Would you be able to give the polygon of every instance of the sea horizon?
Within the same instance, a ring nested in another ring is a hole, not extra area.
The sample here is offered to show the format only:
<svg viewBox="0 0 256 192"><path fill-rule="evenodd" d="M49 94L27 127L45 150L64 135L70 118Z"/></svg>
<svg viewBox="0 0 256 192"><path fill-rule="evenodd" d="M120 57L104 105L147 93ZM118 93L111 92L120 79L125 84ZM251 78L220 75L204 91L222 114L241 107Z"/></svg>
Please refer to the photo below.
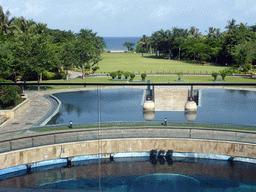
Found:
<svg viewBox="0 0 256 192"><path fill-rule="evenodd" d="M126 51L128 50L127 47L126 47L122 45L126 42L131 42L135 43L135 46L133 46L134 50L136 47L136 45L139 40L142 37L103 37L103 38L106 43L106 48L105 46L104 50L109 51Z"/></svg>

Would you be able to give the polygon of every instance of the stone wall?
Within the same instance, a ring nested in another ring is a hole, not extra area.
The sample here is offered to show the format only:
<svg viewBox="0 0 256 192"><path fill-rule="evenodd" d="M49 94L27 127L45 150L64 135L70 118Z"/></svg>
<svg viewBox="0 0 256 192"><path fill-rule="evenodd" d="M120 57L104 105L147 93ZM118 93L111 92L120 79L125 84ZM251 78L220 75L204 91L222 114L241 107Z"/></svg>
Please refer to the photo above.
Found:
<svg viewBox="0 0 256 192"><path fill-rule="evenodd" d="M5 116L8 119L12 119L16 117L21 113L27 109L30 105L30 103L29 99L27 99L20 104L11 110L0 110L0 114L1 116Z"/></svg>
<svg viewBox="0 0 256 192"><path fill-rule="evenodd" d="M175 152L197 153L210 154L216 154L252 158L256 158L256 144L240 143L224 141L203 140L193 139L178 139L168 138L170 139L162 138L130 138L126 139L120 139L98 140L87 141L50 145L31 148L13 151L0 154L0 169L3 169L20 165L37 162L70 157L77 156L99 154L121 153L128 152L148 152L153 149L161 150L160 149L166 150L171 149Z"/></svg>

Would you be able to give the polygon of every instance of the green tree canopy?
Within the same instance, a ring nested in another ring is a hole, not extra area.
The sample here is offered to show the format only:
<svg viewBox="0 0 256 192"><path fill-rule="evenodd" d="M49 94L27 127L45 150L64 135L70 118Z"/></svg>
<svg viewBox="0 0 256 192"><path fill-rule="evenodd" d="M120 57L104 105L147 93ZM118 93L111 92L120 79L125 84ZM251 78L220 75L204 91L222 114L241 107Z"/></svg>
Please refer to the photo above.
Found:
<svg viewBox="0 0 256 192"><path fill-rule="evenodd" d="M131 42L126 42L122 45L128 48L128 52L131 48L131 47L135 45L135 43Z"/></svg>

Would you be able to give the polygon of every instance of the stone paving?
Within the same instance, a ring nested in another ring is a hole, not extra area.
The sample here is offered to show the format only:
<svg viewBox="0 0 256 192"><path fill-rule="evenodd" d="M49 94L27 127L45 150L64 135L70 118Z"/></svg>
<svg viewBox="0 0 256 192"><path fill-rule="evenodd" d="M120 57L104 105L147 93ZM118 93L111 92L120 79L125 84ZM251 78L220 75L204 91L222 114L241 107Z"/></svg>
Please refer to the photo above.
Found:
<svg viewBox="0 0 256 192"><path fill-rule="evenodd" d="M23 93L27 94L27 97L30 101L30 105L28 109L22 113L17 117L8 121L1 126L0 127L0 133L3 132L15 131L22 130L29 128L32 125L38 120L44 116L46 112L50 109L50 102L45 98L33 91L26 91Z"/></svg>

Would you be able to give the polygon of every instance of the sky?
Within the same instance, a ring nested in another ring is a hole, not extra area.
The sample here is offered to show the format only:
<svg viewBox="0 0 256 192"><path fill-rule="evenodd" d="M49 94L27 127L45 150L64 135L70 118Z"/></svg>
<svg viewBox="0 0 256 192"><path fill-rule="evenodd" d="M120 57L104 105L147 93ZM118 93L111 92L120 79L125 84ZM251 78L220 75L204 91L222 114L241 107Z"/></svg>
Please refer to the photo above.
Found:
<svg viewBox="0 0 256 192"><path fill-rule="evenodd" d="M80 29L90 29L99 36L104 37L140 37L143 35L151 36L152 33L161 29L166 30L176 27L189 29L191 26L195 26L204 35L209 27L220 28L222 33L229 20L235 19L237 24L241 23L245 23L249 26L256 24L256 0L72 0L0 0L0 4L5 11L9 10L11 14L10 18L23 16L26 19L32 19L37 22L45 23L51 29L70 30L75 33L78 33Z"/></svg>

